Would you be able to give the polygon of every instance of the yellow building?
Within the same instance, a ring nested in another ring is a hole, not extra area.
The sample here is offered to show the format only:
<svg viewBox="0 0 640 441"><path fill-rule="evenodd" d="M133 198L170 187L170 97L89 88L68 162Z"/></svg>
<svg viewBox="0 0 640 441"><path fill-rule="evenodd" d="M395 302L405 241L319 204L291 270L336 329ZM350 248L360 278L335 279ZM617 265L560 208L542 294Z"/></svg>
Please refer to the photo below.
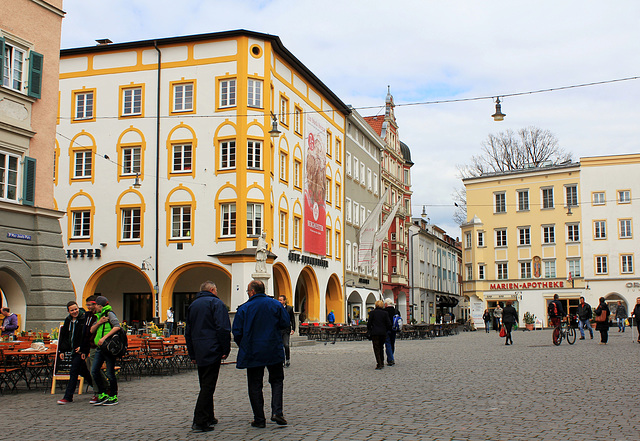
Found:
<svg viewBox="0 0 640 441"><path fill-rule="evenodd" d="M470 298L472 313L476 326L484 326L482 316L484 309L494 310L498 302L513 301L522 325L524 312L532 313L547 326L547 305L557 293L568 311L574 311L584 288L582 265L582 233L580 199L580 163L568 163L559 165L547 165L509 172L485 174L479 177L464 179L467 198L467 223L462 225L463 267L463 292Z"/></svg>
<svg viewBox="0 0 640 441"><path fill-rule="evenodd" d="M174 305L177 319L183 320L185 311L201 282L210 279L217 283L220 297L232 311L246 300L245 286L257 273L265 274L268 294L285 294L297 312L309 319L324 321L328 310L334 309L337 321L344 320L342 241L342 194L344 125L348 111L343 102L286 48L276 36L241 30L217 33L113 44L107 40L96 46L62 50L60 70L60 105L56 156L55 195L59 209L68 215L61 221L70 269L78 300L96 292L108 296L116 312L127 322L166 318L167 309ZM265 270L256 260L256 249L264 232L269 250ZM276 117L279 134L271 129Z"/></svg>

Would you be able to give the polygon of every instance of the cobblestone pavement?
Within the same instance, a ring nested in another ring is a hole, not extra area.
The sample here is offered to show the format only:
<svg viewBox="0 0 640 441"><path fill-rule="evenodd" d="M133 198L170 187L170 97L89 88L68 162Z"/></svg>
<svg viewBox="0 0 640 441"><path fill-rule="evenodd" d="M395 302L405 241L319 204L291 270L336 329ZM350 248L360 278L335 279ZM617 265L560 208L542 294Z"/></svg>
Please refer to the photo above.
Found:
<svg viewBox="0 0 640 441"><path fill-rule="evenodd" d="M191 418L198 389L196 372L192 371L167 377L145 377L121 383L118 407L89 406L90 394L76 395L74 403L66 406L55 405L62 393L53 396L43 391L1 395L2 438L16 440L58 440L91 439L142 440L206 439L247 440L513 440L637 440L640 429L638 390L640 345L633 342L629 329L623 334L612 328L609 345L598 345L599 335L571 346L564 342L559 348L551 345L551 331L514 332L514 346L505 346L495 332L480 331L429 340L398 341L396 350L397 364L377 372L370 342L349 342L292 348L292 367L285 371L285 415L290 425L281 427L269 422L264 430L249 426L252 419L247 393L245 371L228 364L222 367L215 399L218 424L212 433L190 433ZM270 390L265 378L265 412L269 415Z"/></svg>

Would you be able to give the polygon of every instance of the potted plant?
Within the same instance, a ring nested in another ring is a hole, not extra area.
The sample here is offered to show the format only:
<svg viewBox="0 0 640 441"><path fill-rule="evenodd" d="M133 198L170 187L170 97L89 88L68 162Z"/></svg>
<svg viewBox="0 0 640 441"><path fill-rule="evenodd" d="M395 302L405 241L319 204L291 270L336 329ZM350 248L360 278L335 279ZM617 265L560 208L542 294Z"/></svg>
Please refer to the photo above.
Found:
<svg viewBox="0 0 640 441"><path fill-rule="evenodd" d="M534 328L536 320L536 316L533 314L527 311L524 315L523 319L525 323L525 326L527 330L534 330Z"/></svg>

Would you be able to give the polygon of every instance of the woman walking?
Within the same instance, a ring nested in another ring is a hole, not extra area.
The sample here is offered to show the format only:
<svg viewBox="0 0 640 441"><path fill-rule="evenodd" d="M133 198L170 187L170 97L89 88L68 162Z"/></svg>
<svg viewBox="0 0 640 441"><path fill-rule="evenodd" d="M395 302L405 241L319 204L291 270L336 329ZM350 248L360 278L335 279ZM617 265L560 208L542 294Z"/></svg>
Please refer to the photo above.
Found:
<svg viewBox="0 0 640 441"><path fill-rule="evenodd" d="M491 315L488 309L485 309L484 313L482 317L485 324L485 329L486 333L489 333L490 327Z"/></svg>
<svg viewBox="0 0 640 441"><path fill-rule="evenodd" d="M377 365L375 369L379 370L384 368L384 344L387 336L387 332L391 331L392 325L388 312L384 308L384 303L381 299L375 302L375 309L370 312L368 317L367 326L368 333L371 338Z"/></svg>
<svg viewBox="0 0 640 441"><path fill-rule="evenodd" d="M512 301L507 299L506 305L502 312L503 324L506 332L505 345L513 344L512 336L511 333L513 325L518 322L518 315L516 309L512 305Z"/></svg>
<svg viewBox="0 0 640 441"><path fill-rule="evenodd" d="M608 306L605 301L604 297L600 297L598 306L596 310L596 330L600 331L601 336L601 340L600 344L607 344L608 340L608 336L609 322L610 311ZM601 316L604 320L600 320Z"/></svg>

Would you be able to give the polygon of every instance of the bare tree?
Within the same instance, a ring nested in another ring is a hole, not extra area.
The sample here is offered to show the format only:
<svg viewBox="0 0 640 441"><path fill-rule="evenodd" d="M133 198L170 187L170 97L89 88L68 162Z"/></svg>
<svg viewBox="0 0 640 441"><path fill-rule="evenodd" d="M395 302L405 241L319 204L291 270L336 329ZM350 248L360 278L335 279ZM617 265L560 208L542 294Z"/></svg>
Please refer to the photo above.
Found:
<svg viewBox="0 0 640 441"><path fill-rule="evenodd" d="M482 154L472 156L470 164L458 165L458 174L461 179L480 176L487 173L503 172L531 167L537 167L546 163L557 164L572 160L572 154L564 151L553 133L533 126L519 129L517 134L510 130L496 134L489 134L486 140L482 142ZM467 221L466 191L462 188L454 190L453 199L457 208L452 219L460 225Z"/></svg>

